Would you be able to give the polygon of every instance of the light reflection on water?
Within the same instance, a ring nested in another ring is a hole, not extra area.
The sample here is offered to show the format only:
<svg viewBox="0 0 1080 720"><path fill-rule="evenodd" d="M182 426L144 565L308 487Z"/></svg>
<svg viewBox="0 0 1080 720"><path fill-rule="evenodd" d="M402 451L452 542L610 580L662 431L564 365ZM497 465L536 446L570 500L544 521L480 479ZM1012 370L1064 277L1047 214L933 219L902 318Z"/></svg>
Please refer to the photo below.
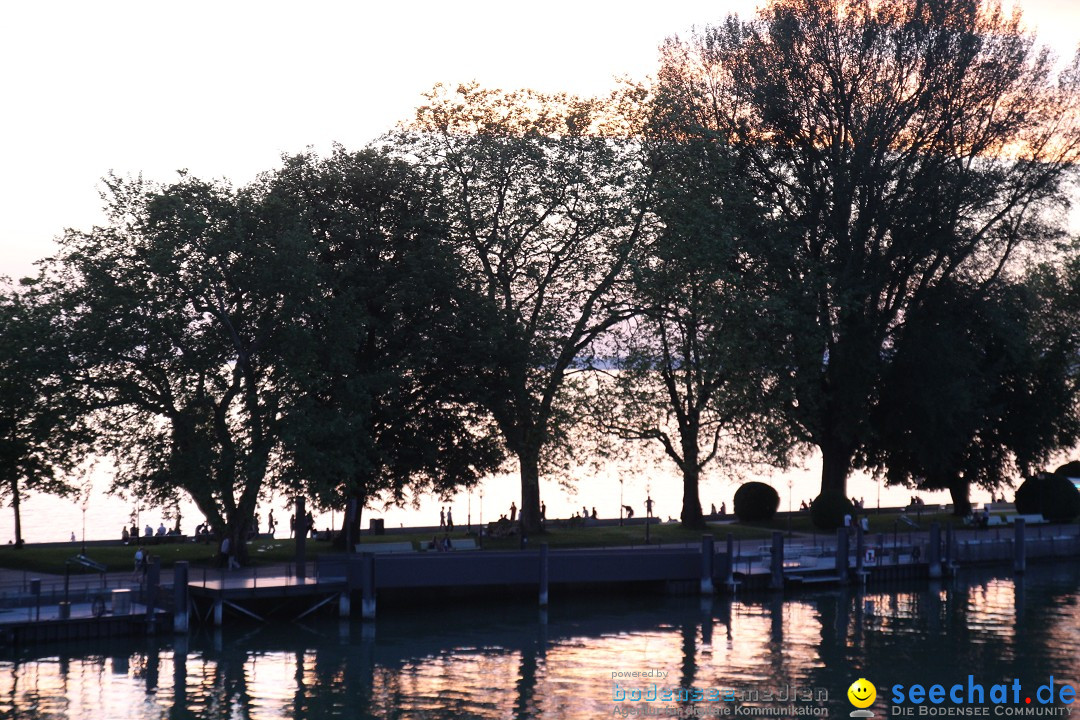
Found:
<svg viewBox="0 0 1080 720"><path fill-rule="evenodd" d="M37 649L0 659L0 717L85 720L171 718L243 719L360 718L589 718L614 715L612 671L659 670L668 674L658 686L733 689L825 689L830 699L821 703L834 716L847 716L846 687L857 677L868 677L878 688L878 717L888 715L888 686L964 682L969 672L986 685L1018 678L1031 689L1049 679L1077 684L1080 652L1079 571L1075 568L1036 568L1017 583L1008 573L979 571L940 584L861 593L856 590L740 600L683 598L556 600L546 617L526 604L453 607L384 614L375 627L334 622L273 628L234 625L222 633L200 631L187 638L165 637ZM619 680L623 688L648 687L654 679Z"/></svg>

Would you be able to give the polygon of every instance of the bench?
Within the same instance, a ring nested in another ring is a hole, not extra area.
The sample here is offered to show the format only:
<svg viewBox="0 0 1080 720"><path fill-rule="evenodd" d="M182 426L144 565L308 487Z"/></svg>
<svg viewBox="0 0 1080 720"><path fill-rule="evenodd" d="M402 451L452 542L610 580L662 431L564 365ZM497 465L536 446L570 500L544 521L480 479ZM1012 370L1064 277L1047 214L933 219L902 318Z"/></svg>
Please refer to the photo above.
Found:
<svg viewBox="0 0 1080 720"><path fill-rule="evenodd" d="M1042 514L1018 514L1006 516L1006 519L1009 524L1015 524L1016 520L1023 519L1027 525L1038 524L1043 524L1048 522Z"/></svg>
<svg viewBox="0 0 1080 720"><path fill-rule="evenodd" d="M355 551L358 553L393 553L414 552L415 548L412 542L387 542L385 543L360 543L355 545Z"/></svg>

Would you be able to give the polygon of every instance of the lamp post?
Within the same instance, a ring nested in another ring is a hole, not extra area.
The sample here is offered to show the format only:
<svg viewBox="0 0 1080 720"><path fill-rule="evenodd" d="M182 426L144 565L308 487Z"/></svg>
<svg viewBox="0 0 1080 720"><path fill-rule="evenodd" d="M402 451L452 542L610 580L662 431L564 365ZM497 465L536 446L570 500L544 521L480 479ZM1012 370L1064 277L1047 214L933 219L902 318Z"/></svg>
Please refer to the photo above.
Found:
<svg viewBox="0 0 1080 720"><path fill-rule="evenodd" d="M468 495L467 514L467 534L471 534L471 496L472 490L470 486Z"/></svg>
<svg viewBox="0 0 1080 720"><path fill-rule="evenodd" d="M787 533L788 537L792 537L792 521L793 503L792 499L793 491L793 480L789 479L787 483L789 490L789 502L788 523Z"/></svg>
<svg viewBox="0 0 1080 720"><path fill-rule="evenodd" d="M651 492L651 487L649 483L647 483L647 491L646 508L647 512L646 521L645 544L649 544L650 540L650 532L652 507Z"/></svg>
<svg viewBox="0 0 1080 720"><path fill-rule="evenodd" d="M81 503L82 519L82 548L81 553L84 557L86 553L85 546L86 513L88 508L88 495L84 495Z"/></svg>

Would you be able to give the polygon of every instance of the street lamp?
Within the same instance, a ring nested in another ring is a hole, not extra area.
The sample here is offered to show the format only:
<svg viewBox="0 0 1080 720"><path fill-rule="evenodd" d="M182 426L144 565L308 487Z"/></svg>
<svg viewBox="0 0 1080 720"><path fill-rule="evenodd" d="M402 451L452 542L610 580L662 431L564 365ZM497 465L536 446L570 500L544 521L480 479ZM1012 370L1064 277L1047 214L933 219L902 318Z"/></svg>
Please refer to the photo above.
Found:
<svg viewBox="0 0 1080 720"><path fill-rule="evenodd" d="M651 514L652 510L651 489L650 484L647 482L647 491L646 508L647 512L646 521L645 544L649 544L650 540L650 536Z"/></svg>
<svg viewBox="0 0 1080 720"><path fill-rule="evenodd" d="M88 494L84 494L81 504L82 518L82 549L81 553L84 557L86 553L85 546L86 513L88 508L89 497Z"/></svg>
<svg viewBox="0 0 1080 720"><path fill-rule="evenodd" d="M793 480L789 479L787 482L789 490L789 501L788 524L788 537L792 537L792 522L793 504L792 500L793 488Z"/></svg>

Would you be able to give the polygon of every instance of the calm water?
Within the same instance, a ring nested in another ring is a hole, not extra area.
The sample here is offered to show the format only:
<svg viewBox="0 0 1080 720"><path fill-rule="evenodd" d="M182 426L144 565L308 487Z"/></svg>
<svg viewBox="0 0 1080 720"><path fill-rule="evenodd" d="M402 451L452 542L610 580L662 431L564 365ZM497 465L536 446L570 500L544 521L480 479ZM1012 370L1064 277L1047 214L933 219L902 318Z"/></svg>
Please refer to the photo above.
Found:
<svg viewBox="0 0 1080 720"><path fill-rule="evenodd" d="M0 659L0 717L140 720L144 718L618 718L620 712L709 712L751 707L783 707L789 695L816 694L819 699L797 704L836 717L848 717L847 687L861 676L877 685L876 717L889 717L891 686L965 682L969 673L985 687L1018 679L1028 695L1050 679L1077 686L1080 667L1080 570L1071 567L1035 568L1019 584L1007 573L979 572L928 589L925 585L879 593L826 592L793 598L700 601L696 598L555 600L546 617L527 603L442 608L434 597L430 610L395 613L384 605L375 627L334 622L276 628L236 626L219 633L195 632L188 640L153 639L36 650ZM648 691L654 681L660 690L682 688L747 695L742 702L615 701L619 692ZM624 679L616 689L612 672L663 671L665 679Z"/></svg>

